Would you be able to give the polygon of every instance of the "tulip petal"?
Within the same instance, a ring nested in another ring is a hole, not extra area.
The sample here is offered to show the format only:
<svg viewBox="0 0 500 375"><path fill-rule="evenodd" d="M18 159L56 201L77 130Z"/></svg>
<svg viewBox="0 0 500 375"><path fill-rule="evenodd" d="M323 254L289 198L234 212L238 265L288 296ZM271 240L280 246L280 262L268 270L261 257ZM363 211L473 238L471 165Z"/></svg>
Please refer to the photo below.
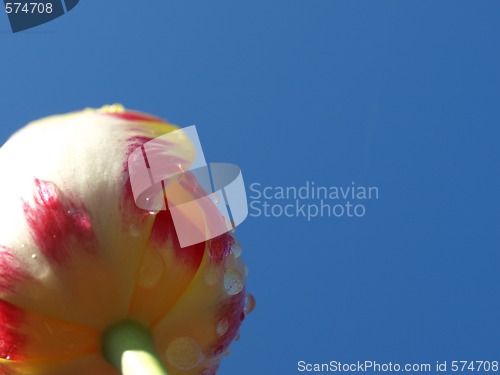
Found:
<svg viewBox="0 0 500 375"><path fill-rule="evenodd" d="M184 374L198 374L201 370L208 369L217 365L230 343L236 336L244 316L243 311L245 300L244 276L245 271L243 263L232 254L227 257L222 266L213 260L207 250L198 271L189 286L174 306L152 329L156 340L159 353L168 353L170 345L180 338L188 337L196 342L203 358L197 365ZM175 363L169 363L170 369L174 374L176 370Z"/></svg>
<svg viewBox="0 0 500 375"><path fill-rule="evenodd" d="M0 374L49 375L113 375L119 373L102 357L100 346L101 335L108 327L127 319L135 319L152 330L157 350L173 375L215 374L222 356L236 335L244 317L245 289L245 267L235 248L235 240L230 233L184 248L180 247L176 226L185 224L194 231L210 234L224 218L210 199L197 199L206 195L188 170L196 155L188 138L179 131L165 143L157 142L147 149L155 159L167 161L163 168L170 173L182 172L177 178L164 181L156 199L175 204L189 202L189 206L177 207L175 224L171 211L149 212L138 207L132 189L128 168L129 155L149 142L178 128L153 116L127 111L117 105L97 110L87 110L43 119L32 123L18 132L0 150L0 174L6 178L0 194L0 345Z"/></svg>

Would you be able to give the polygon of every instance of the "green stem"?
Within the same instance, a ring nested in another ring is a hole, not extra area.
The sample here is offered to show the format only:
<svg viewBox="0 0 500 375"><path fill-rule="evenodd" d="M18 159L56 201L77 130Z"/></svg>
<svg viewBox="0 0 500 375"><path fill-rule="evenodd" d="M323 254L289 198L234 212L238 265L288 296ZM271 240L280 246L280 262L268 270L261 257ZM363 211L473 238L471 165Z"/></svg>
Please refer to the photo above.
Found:
<svg viewBox="0 0 500 375"><path fill-rule="evenodd" d="M110 327L103 334L101 342L103 356L125 375L168 375L168 372L160 359L155 349L152 336L149 330L145 327L137 322L130 320L126 320Z"/></svg>

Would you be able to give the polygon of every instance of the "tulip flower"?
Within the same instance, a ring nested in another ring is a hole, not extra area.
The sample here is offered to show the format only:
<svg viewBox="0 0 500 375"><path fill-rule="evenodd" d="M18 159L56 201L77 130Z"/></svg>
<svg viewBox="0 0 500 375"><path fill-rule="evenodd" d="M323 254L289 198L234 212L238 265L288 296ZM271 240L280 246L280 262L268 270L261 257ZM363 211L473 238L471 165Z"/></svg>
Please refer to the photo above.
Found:
<svg viewBox="0 0 500 375"><path fill-rule="evenodd" d="M169 210L149 212L137 207L131 189L127 165L129 154L146 142L178 128L162 120L115 105L96 110L90 109L35 121L13 135L0 149L0 174L2 181L0 189L0 375L53 375L169 374L173 375L214 374L235 337L245 316L253 308L253 299L245 290L246 268L241 258L241 248L231 232L185 248L180 247ZM162 150L172 167L187 171L195 152L187 139L180 137ZM196 185L185 172L184 183L179 182L186 194L191 194Z"/></svg>

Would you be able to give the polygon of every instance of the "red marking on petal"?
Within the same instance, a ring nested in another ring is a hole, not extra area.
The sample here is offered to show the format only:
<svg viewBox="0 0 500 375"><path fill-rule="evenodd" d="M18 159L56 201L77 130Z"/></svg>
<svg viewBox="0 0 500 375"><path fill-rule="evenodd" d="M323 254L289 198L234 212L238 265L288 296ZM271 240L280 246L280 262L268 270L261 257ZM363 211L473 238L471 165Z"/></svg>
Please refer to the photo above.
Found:
<svg viewBox="0 0 500 375"><path fill-rule="evenodd" d="M37 192L42 203L49 207L54 206L58 204L58 195L57 190L54 184L47 183L43 182L43 184L40 180L36 179L35 182L37 188Z"/></svg>
<svg viewBox="0 0 500 375"><path fill-rule="evenodd" d="M137 136L127 139L128 146L123 165L123 172L127 177L122 189L120 205L120 209L124 218L124 224L128 226L131 223L136 221L143 222L148 215L148 212L138 207L135 201L129 174L128 161L130 155L138 148L142 147L144 143L149 141L153 138L142 136Z"/></svg>
<svg viewBox="0 0 500 375"><path fill-rule="evenodd" d="M165 244L168 240L172 241L173 250L178 260L188 264L193 267L198 268L202 260L205 250L206 242L202 242L194 245L183 248L181 248L175 229L172 217L169 210L165 210L158 213L155 218L151 233L151 241L160 247Z"/></svg>
<svg viewBox="0 0 500 375"><path fill-rule="evenodd" d="M14 292L16 284L17 284L29 278L26 272L23 271L15 255L11 251L11 250L1 245L0 246L0 292L10 292L10 293Z"/></svg>
<svg viewBox="0 0 500 375"><path fill-rule="evenodd" d="M234 238L228 233L225 233L208 241L208 245L209 255L212 260L217 264L219 264L230 254L235 242Z"/></svg>
<svg viewBox="0 0 500 375"><path fill-rule="evenodd" d="M231 296L222 302L215 317L215 325L222 319L227 319L228 323L228 329L225 334L220 337L212 346L212 350L215 355L217 355L226 350L237 335L242 322L241 316L244 316L245 292L245 290L236 295Z"/></svg>
<svg viewBox="0 0 500 375"><path fill-rule="evenodd" d="M150 216L148 211L144 210L137 206L133 193L130 178L127 179L122 189L120 205L120 208L124 222L124 227L128 226L132 223L142 223Z"/></svg>
<svg viewBox="0 0 500 375"><path fill-rule="evenodd" d="M126 157L126 161L128 165L128 158L132 152L138 148L142 147L144 144L150 141L155 138L143 136L135 136L127 139L128 147Z"/></svg>
<svg viewBox="0 0 500 375"><path fill-rule="evenodd" d="M178 260L197 268L200 264L204 254L206 242L199 243L185 248L181 248L170 211L164 210L156 214L151 233L151 239L152 243L161 248L170 240ZM130 155L139 148L142 148L141 153L145 159L145 163L148 168L152 165L151 161L154 160L156 166L162 164L161 171L156 171L170 177L173 174L182 172L182 166L187 161L176 156L168 155L167 150L171 149L175 149L176 145L165 141L157 140L157 142L149 145L145 148L144 144L152 140L152 138L143 136L136 136L128 139L128 148L124 165L124 172L128 174L128 160ZM133 193L129 175L124 185L122 192L121 208L125 223L136 222L142 222L150 216L149 212L138 207ZM192 194L197 188L197 184L187 184L188 179L184 179L181 185L185 187ZM157 180L162 176L155 176Z"/></svg>
<svg viewBox="0 0 500 375"><path fill-rule="evenodd" d="M88 253L94 253L97 247L89 214L83 206L67 200L53 183L35 179L34 205L24 202L24 211L27 222L30 227L33 238L42 253L51 261L61 266L68 261L72 252L76 249L81 249Z"/></svg>
<svg viewBox="0 0 500 375"><path fill-rule="evenodd" d="M22 350L26 342L26 337L19 333L19 328L23 321L24 312L19 308L5 301L0 300L0 358L13 360L22 359Z"/></svg>
<svg viewBox="0 0 500 375"><path fill-rule="evenodd" d="M145 160L146 167L149 169L151 168L149 162L149 160L147 156L146 151L144 147L145 146L141 146L141 148L144 160Z"/></svg>
<svg viewBox="0 0 500 375"><path fill-rule="evenodd" d="M150 141L155 138L153 138L144 136L135 136L127 139L127 145L128 143L127 149L123 166L123 172L128 174L129 173L128 162L129 157L137 148L141 148L144 144ZM130 181L127 181L127 185L130 185Z"/></svg>
<svg viewBox="0 0 500 375"><path fill-rule="evenodd" d="M166 122L162 119L148 114L146 114L139 112L128 111L126 112L105 112L103 113L104 115L113 117L118 118L129 121L146 122L158 122L162 123Z"/></svg>

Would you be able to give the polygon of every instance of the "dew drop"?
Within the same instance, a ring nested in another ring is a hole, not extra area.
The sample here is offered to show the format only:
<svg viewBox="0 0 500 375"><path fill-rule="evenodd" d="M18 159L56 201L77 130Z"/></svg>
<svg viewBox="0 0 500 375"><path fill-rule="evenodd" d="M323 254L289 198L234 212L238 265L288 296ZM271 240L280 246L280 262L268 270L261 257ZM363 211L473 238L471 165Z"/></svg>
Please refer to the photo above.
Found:
<svg viewBox="0 0 500 375"><path fill-rule="evenodd" d="M125 112L125 108L123 105L119 104L113 104L111 105L105 105L101 107L98 111L100 112L111 113L121 113Z"/></svg>
<svg viewBox="0 0 500 375"><path fill-rule="evenodd" d="M220 198L218 193L215 192L210 195L211 199L215 205L218 205L220 201Z"/></svg>
<svg viewBox="0 0 500 375"><path fill-rule="evenodd" d="M247 293L246 296L245 300L244 313L247 314L251 313L254 310L255 306L255 299L252 294Z"/></svg>
<svg viewBox="0 0 500 375"><path fill-rule="evenodd" d="M77 227L85 231L89 231L92 227L91 220L88 214L83 210L79 208L70 208L67 212L72 218L73 222L75 223Z"/></svg>
<svg viewBox="0 0 500 375"><path fill-rule="evenodd" d="M138 228L134 225L130 225L129 228L129 232L132 237L138 237L140 234L140 232Z"/></svg>
<svg viewBox="0 0 500 375"><path fill-rule="evenodd" d="M138 282L139 285L145 288L150 288L155 286L160 280L163 274L164 270L164 264L163 260L161 256L156 250L148 249L144 257L139 275Z"/></svg>
<svg viewBox="0 0 500 375"><path fill-rule="evenodd" d="M209 286L213 286L217 284L221 278L221 274L218 268L216 267L209 267L205 273L204 278L205 283Z"/></svg>
<svg viewBox="0 0 500 375"><path fill-rule="evenodd" d="M239 293L243 290L244 286L244 281L243 277L239 271L235 269L227 269L224 275L224 287L226 291L229 295L235 295Z"/></svg>
<svg viewBox="0 0 500 375"><path fill-rule="evenodd" d="M37 257L37 255L36 254L32 254L31 257L32 259L36 259Z"/></svg>
<svg viewBox="0 0 500 375"><path fill-rule="evenodd" d="M90 230L92 227L90 219L88 215L84 215L80 217L79 217L77 221L79 227L82 229L86 231Z"/></svg>
<svg viewBox="0 0 500 375"><path fill-rule="evenodd" d="M10 360L10 356L8 354L5 358L6 360Z"/></svg>
<svg viewBox="0 0 500 375"><path fill-rule="evenodd" d="M185 171L182 164L181 163L177 163L177 167L180 172L182 173L186 172Z"/></svg>
<svg viewBox="0 0 500 375"><path fill-rule="evenodd" d="M239 242L235 241L235 242L232 248L232 253L234 254L235 258L239 258L241 256L242 252L242 248Z"/></svg>
<svg viewBox="0 0 500 375"><path fill-rule="evenodd" d="M180 337L170 342L166 351L166 357L168 362L174 367L180 370L190 370L196 367L203 359L203 355L199 344L193 339L189 337Z"/></svg>
<svg viewBox="0 0 500 375"><path fill-rule="evenodd" d="M79 210L78 209L73 207L74 208L71 208L67 210L67 214L72 216L79 212Z"/></svg>
<svg viewBox="0 0 500 375"><path fill-rule="evenodd" d="M223 319L219 321L216 327L216 334L219 336L223 336L227 331L229 326L228 321L227 319Z"/></svg>
<svg viewBox="0 0 500 375"><path fill-rule="evenodd" d="M215 355L217 355L217 356L222 354L224 349L224 347L225 346L221 345L215 350Z"/></svg>

